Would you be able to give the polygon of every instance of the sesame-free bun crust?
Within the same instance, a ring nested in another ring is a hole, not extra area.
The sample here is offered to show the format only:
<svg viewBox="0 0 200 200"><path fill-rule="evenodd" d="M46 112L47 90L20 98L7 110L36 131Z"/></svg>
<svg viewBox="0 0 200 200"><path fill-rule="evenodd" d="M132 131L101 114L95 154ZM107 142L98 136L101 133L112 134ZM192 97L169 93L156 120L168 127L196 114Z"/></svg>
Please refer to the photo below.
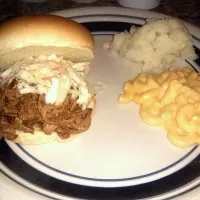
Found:
<svg viewBox="0 0 200 200"><path fill-rule="evenodd" d="M94 45L94 40L92 35L85 27L78 23L69 19L63 17L52 15L32 15L26 16L16 17L8 20L0 24L0 67L2 68L7 67L17 61L25 58L30 56L49 55L55 54L58 55L62 55L66 58L74 62L82 62L86 61L90 62L94 57L93 53Z"/></svg>

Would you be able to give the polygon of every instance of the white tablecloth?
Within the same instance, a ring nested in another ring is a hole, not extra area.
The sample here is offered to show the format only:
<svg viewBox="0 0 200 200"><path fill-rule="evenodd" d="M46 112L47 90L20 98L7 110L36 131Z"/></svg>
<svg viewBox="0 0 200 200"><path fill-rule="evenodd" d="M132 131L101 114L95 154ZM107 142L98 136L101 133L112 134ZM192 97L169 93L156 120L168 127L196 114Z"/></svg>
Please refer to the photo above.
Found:
<svg viewBox="0 0 200 200"><path fill-rule="evenodd" d="M0 200L49 200L49 198L44 197L28 190L29 189L26 189L12 181L0 172ZM175 198L175 200L200 200L200 188L198 188L194 190L193 191L178 198ZM70 197L69 200L71 199Z"/></svg>

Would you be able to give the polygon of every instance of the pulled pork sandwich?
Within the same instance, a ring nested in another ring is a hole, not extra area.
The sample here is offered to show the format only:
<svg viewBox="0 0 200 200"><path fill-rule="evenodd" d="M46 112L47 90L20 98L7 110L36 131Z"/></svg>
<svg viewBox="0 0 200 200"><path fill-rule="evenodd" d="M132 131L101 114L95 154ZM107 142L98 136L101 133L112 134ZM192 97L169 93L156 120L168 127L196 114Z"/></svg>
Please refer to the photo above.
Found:
<svg viewBox="0 0 200 200"><path fill-rule="evenodd" d="M17 17L0 24L0 67L3 71L0 76L0 138L4 138L22 144L41 144L53 141L63 142L79 133L86 131L90 127L92 111L95 105L94 96L88 89L88 85L85 79L90 67L90 63L93 59L94 40L91 33L87 29L77 22L62 17L50 15L34 15L28 16Z"/></svg>

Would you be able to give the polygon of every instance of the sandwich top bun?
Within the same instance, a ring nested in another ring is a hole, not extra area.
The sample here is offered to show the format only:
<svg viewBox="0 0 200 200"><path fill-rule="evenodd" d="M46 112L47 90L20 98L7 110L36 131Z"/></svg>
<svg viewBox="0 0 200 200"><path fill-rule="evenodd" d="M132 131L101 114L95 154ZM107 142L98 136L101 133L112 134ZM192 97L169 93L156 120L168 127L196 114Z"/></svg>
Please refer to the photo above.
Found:
<svg viewBox="0 0 200 200"><path fill-rule="evenodd" d="M94 57L93 51L94 47L94 40L92 34L85 27L78 23L69 19L63 17L52 15L32 15L26 16L16 17L0 24L0 68L6 68L10 65L20 60L30 56L49 55L55 54L64 56L65 59L69 59L73 62L90 62Z"/></svg>

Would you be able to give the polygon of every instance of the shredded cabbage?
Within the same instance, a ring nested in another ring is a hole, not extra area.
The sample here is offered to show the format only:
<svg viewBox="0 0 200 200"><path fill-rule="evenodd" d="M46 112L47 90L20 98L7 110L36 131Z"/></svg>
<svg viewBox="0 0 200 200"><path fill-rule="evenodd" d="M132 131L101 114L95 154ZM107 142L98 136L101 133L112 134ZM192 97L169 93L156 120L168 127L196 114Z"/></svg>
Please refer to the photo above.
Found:
<svg viewBox="0 0 200 200"><path fill-rule="evenodd" d="M46 56L42 55L36 58L30 57L18 62L14 64L0 75L1 80L1 85L10 84L15 78L18 82L17 88L21 94L30 93L45 94L45 100L47 104L53 104L57 105L63 103L67 95L67 94L71 94L73 98L77 98L77 103L81 105L84 108L86 108L91 99L91 95L88 90L87 84L85 81L85 76L84 71L86 65L90 64L86 62L80 63L73 63L70 61L64 60L62 56L58 58L56 55Z"/></svg>

